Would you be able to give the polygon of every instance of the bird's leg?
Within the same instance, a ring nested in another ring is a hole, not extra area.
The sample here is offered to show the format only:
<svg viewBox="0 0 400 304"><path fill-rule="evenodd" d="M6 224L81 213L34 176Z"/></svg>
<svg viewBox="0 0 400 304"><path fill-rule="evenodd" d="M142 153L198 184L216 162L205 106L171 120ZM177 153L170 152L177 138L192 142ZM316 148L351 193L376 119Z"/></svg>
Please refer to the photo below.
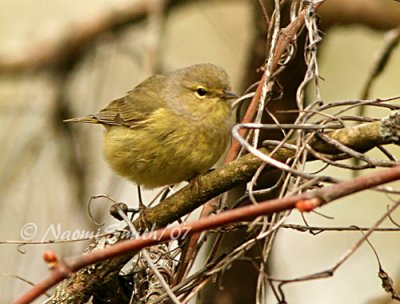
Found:
<svg viewBox="0 0 400 304"><path fill-rule="evenodd" d="M201 185L201 182L200 177L211 172L215 170L214 168L211 168L206 171L207 172L201 173L197 173L192 176L192 177L187 180L191 186L195 187L196 191L198 190Z"/></svg>
<svg viewBox="0 0 400 304"><path fill-rule="evenodd" d="M198 191L198 190L202 184L200 178L203 175L201 174L197 174L195 175L188 180L190 188L191 187L193 187L194 191Z"/></svg>
<svg viewBox="0 0 400 304"><path fill-rule="evenodd" d="M141 190L140 185L137 185L137 189L139 204L139 209L140 211L146 209L144 208L148 208L144 205L142 198Z"/></svg>
<svg viewBox="0 0 400 304"><path fill-rule="evenodd" d="M166 199L168 195L170 192L171 188L173 185L171 186L166 186L163 190L159 201L161 202Z"/></svg>
<svg viewBox="0 0 400 304"><path fill-rule="evenodd" d="M150 225L146 218L146 209L148 209L148 208L143 202L140 185L137 185L137 189L139 205L139 213L140 223L141 229L145 229L149 227Z"/></svg>
<svg viewBox="0 0 400 304"><path fill-rule="evenodd" d="M207 171L203 174L207 174L211 172L215 171L215 168L211 168L207 169Z"/></svg>

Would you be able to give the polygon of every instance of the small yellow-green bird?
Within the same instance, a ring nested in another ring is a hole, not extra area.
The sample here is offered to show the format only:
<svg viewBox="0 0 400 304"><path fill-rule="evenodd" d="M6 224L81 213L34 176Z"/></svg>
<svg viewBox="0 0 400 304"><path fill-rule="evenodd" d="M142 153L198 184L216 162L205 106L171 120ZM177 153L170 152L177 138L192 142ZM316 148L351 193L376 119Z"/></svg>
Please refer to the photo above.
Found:
<svg viewBox="0 0 400 304"><path fill-rule="evenodd" d="M96 114L65 120L67 122L77 122L102 124L105 128L103 153L112 169L122 176L146 188L153 188L189 180L205 172L220 158L230 141L231 130L233 123L233 116L230 101L238 96L231 92L229 79L225 71L221 68L212 64L197 64L165 74L157 74L146 79L132 90L124 97L111 102Z"/></svg>

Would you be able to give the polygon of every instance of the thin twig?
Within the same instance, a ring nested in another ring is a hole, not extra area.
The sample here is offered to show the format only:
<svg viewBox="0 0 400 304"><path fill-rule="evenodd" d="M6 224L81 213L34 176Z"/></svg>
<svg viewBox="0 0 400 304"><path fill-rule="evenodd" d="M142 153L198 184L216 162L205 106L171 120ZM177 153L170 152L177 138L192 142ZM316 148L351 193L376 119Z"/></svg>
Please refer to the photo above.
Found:
<svg viewBox="0 0 400 304"><path fill-rule="evenodd" d="M156 265L153 262L147 250L143 249L141 253L149 266L159 281L159 282L168 295L171 301L176 304L180 304L181 303L174 293L172 291L168 285L164 278L158 270ZM139 233L138 232L129 219L121 209L118 209L118 213L128 226L133 235L139 235Z"/></svg>
<svg viewBox="0 0 400 304"><path fill-rule="evenodd" d="M55 265L51 274L38 283L29 291L13 303L15 304L24 304L29 303L42 294L51 287L78 270L86 266L150 246L166 240L170 240L179 234L180 236L199 232L222 226L231 223L238 222L259 216L296 208L299 202L312 201L315 207L324 205L337 199L357 192L396 180L400 179L400 166L398 166L368 175L358 177L352 180L302 194L279 199L262 202L257 205L251 205L224 212L208 218L203 218L191 223L183 223L175 227L160 229L144 235L137 239L131 240L126 240L106 248L93 251L77 257L62 261ZM343 257L343 262L349 257ZM365 235L368 237L370 233Z"/></svg>

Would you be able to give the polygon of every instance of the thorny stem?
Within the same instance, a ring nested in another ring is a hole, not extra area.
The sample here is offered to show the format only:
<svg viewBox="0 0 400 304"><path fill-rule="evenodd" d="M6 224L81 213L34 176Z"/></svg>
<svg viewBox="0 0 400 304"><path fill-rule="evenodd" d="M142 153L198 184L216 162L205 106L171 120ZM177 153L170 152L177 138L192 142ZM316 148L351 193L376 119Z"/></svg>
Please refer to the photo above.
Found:
<svg viewBox="0 0 400 304"><path fill-rule="evenodd" d="M110 247L93 251L83 255L63 261L56 265L50 275L41 281L32 289L16 301L13 304L20 304L29 303L51 287L78 270L86 266L134 251L156 244L163 241L170 240L175 236L178 230L180 235L188 233L195 233L223 226L231 223L249 220L258 216L271 214L277 212L295 208L298 202L310 200L314 202L315 207L324 205L341 197L355 193L362 190L371 188L389 182L400 179L400 165L392 168L377 172L369 175L358 177L352 180L340 183L320 189L289 197L262 202L257 205L251 205L227 211L211 217L203 218L191 223L184 223L172 228L160 229L142 236L138 239L122 241Z"/></svg>

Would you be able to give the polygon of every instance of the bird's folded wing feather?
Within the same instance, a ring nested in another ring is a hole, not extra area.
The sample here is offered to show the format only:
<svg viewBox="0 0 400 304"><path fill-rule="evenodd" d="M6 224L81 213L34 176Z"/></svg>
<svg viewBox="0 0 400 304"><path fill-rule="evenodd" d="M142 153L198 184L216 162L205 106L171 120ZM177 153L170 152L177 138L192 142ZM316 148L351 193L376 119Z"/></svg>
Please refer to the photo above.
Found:
<svg viewBox="0 0 400 304"><path fill-rule="evenodd" d="M166 107L166 102L160 95L160 90L156 90L153 88L162 88L163 82L165 76L161 75L154 75L141 83L131 91L124 97L113 101L93 116L97 119L99 123L109 125L116 125L132 127L145 120L155 111L161 107Z"/></svg>

